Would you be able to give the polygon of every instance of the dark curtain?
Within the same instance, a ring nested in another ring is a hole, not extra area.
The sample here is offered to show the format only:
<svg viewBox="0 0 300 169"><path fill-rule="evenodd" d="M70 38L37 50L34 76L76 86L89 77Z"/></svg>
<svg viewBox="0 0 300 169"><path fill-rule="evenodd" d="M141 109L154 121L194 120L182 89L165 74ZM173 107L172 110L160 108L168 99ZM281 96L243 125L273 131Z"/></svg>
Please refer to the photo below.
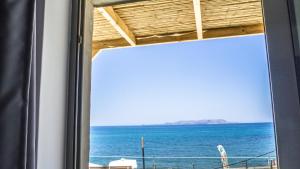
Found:
<svg viewBox="0 0 300 169"><path fill-rule="evenodd" d="M36 169L37 145L38 104L39 96L39 90L42 38L43 22L43 2L38 0L1 0L0 3L0 169Z"/></svg>

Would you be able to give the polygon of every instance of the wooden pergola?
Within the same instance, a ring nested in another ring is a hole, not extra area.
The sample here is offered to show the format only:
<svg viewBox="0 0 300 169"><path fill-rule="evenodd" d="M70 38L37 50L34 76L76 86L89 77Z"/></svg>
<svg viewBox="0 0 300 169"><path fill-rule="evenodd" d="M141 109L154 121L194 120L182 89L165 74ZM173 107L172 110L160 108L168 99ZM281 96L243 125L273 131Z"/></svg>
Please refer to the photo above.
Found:
<svg viewBox="0 0 300 169"><path fill-rule="evenodd" d="M131 46L171 42L176 42L192 40L242 35L264 33L261 0L149 0L104 7L94 8L93 44L93 56L101 49L127 46Z"/></svg>

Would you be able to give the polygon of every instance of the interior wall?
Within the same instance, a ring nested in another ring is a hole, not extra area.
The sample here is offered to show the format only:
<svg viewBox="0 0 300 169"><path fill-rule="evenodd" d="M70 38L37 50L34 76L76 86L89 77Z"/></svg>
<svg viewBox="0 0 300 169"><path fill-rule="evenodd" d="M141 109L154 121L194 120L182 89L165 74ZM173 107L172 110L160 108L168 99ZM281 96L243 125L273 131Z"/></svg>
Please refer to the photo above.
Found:
<svg viewBox="0 0 300 169"><path fill-rule="evenodd" d="M41 80L40 103L39 128L38 139L38 169L63 169L65 164L64 163L65 151L64 153L65 129L66 98L67 80L67 73L68 39L69 23L70 0L50 0L45 2L44 32L42 65Z"/></svg>

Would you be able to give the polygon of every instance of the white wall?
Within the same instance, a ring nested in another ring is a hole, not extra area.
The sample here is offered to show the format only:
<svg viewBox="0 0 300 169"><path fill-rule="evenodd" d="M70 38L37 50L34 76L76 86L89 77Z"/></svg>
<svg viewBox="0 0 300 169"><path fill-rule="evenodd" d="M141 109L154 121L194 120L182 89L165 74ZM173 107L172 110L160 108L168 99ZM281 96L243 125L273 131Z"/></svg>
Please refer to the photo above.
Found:
<svg viewBox="0 0 300 169"><path fill-rule="evenodd" d="M45 9L44 32L43 50L41 84L40 112L39 121L38 157L38 169L64 169L64 154L65 124L66 101L67 77L67 65L69 18L70 0L45 0Z"/></svg>

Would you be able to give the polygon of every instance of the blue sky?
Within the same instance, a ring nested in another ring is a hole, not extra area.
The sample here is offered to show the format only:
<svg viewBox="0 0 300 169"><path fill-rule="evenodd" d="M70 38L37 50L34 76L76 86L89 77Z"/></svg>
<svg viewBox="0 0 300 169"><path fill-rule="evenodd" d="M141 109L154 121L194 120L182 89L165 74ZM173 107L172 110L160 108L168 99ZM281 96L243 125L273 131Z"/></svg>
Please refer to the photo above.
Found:
<svg viewBox="0 0 300 169"><path fill-rule="evenodd" d="M223 119L234 122L261 122L272 121L272 111L268 73L268 69L264 38L263 34L254 36L249 36L178 43L145 46L129 48L123 48L104 50L98 54L92 65L91 115L91 125L128 125L157 124L182 120L219 119Z"/></svg>

